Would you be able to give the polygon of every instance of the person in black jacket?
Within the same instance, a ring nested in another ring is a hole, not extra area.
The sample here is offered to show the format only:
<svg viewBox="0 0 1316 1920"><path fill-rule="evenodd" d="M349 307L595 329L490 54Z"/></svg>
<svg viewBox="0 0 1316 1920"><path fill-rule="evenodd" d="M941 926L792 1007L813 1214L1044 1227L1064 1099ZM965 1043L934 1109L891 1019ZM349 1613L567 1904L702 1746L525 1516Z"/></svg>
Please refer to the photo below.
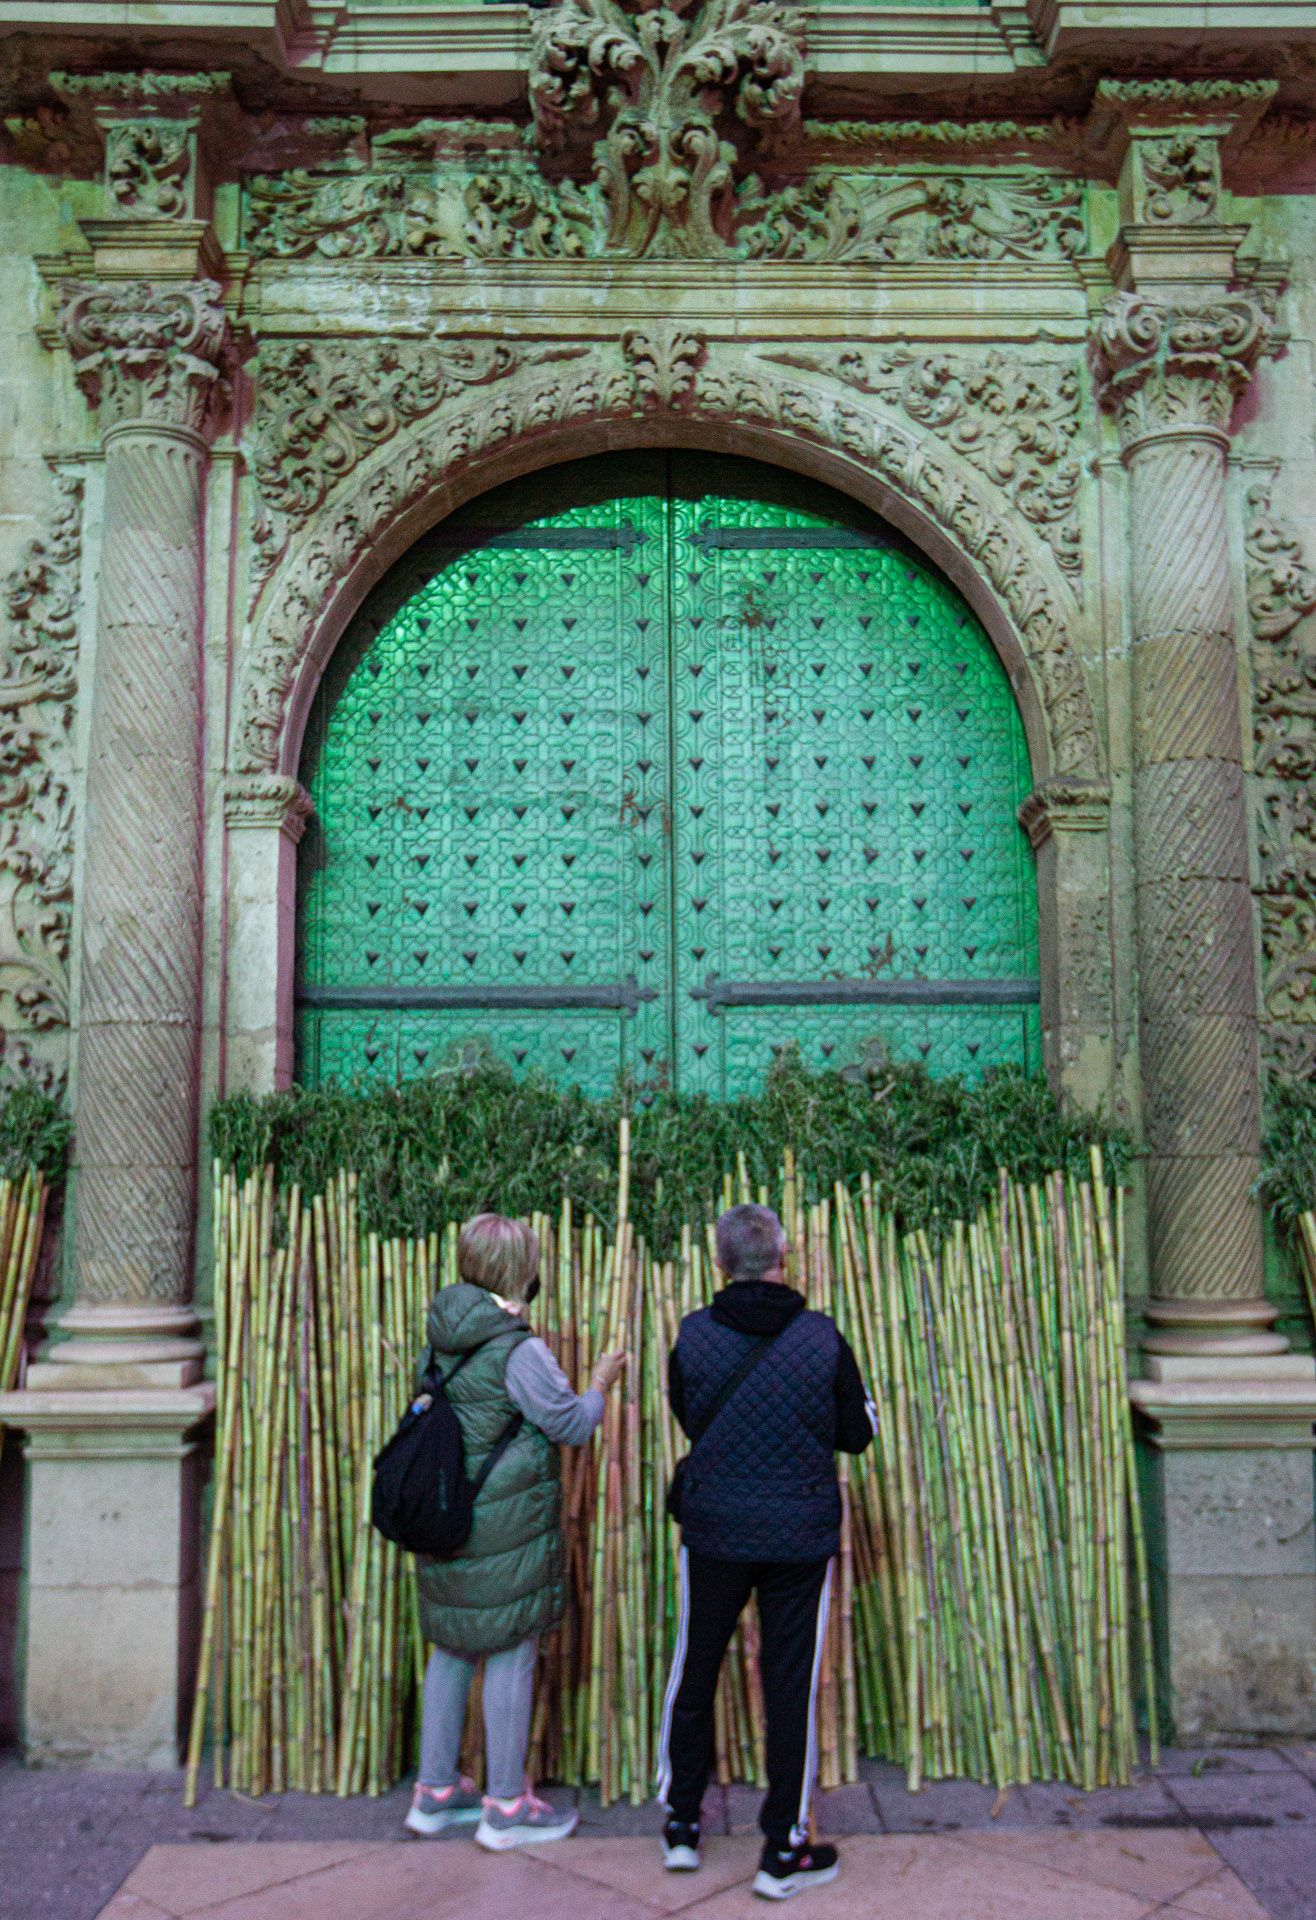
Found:
<svg viewBox="0 0 1316 1920"><path fill-rule="evenodd" d="M785 1280L788 1242L778 1217L767 1207L745 1204L725 1211L716 1225L717 1262L728 1282L708 1307L684 1317L669 1363L669 1392L674 1413L693 1444L674 1485L673 1505L682 1530L678 1630L660 1733L659 1794L669 1813L663 1836L665 1865L676 1870L699 1866L700 1807L714 1756L713 1710L720 1665L741 1612L753 1592L759 1606L769 1788L759 1817L765 1840L754 1891L778 1899L833 1880L839 1870L836 1848L810 1843L807 1813L817 1765L815 1706L827 1622L832 1560L839 1548L841 1506L834 1452L861 1453L873 1438L877 1418L850 1347L828 1315L810 1310Z"/></svg>

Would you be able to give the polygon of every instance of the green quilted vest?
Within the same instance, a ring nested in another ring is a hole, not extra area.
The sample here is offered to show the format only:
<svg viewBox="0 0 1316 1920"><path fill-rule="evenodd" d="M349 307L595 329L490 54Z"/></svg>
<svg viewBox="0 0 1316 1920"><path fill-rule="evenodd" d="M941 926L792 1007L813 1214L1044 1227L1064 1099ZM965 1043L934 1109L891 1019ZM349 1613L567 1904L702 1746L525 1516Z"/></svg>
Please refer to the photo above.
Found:
<svg viewBox="0 0 1316 1920"><path fill-rule="evenodd" d="M556 1625L565 1611L564 1556L560 1520L561 1496L557 1447L527 1422L494 1468L476 1500L471 1537L458 1555L442 1562L418 1557L421 1626L427 1641L467 1659L503 1651ZM503 1380L512 1348L529 1335L529 1329L481 1289L464 1282L438 1290L430 1306L426 1332L446 1378L461 1355L472 1353L447 1392L462 1427L468 1475L474 1477L515 1410Z"/></svg>

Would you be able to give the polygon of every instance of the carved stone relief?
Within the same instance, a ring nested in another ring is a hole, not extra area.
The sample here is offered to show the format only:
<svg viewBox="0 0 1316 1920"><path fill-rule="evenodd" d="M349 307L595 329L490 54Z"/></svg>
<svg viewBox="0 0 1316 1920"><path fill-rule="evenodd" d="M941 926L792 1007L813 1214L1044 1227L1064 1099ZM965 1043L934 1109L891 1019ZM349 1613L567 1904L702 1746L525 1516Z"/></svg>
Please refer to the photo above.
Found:
<svg viewBox="0 0 1316 1920"><path fill-rule="evenodd" d="M105 284L69 282L59 324L82 390L99 410L102 432L131 420L157 421L202 435L212 423L224 389L224 373L231 350L218 284L206 280L176 287L143 282Z"/></svg>
<svg viewBox="0 0 1316 1920"><path fill-rule="evenodd" d="M190 211L189 184L192 166L192 127L185 121L155 120L116 121L106 128L106 179L116 212L137 217L182 218Z"/></svg>
<svg viewBox="0 0 1316 1920"><path fill-rule="evenodd" d="M527 365L578 358L588 351L584 346L521 347L509 342L481 340L440 344L373 339L317 342L298 340L264 342L255 369L255 405L250 446L253 473L260 496L251 587L257 593L285 548L291 527L301 523L364 457L461 390L495 385Z"/></svg>
<svg viewBox="0 0 1316 1920"><path fill-rule="evenodd" d="M635 256L654 250L705 257L734 241L742 199L753 198L758 186L746 172L747 135L759 142L797 127L805 78L801 10L766 0L671 0L659 8L640 0L568 0L536 16L528 87L536 128L546 150L567 156L582 147L592 155L593 178L607 208L607 249Z"/></svg>
<svg viewBox="0 0 1316 1920"><path fill-rule="evenodd" d="M1010 353L990 352L976 359L965 354L876 349L791 347L768 355L782 363L823 372L896 408L913 423L938 435L1002 490L1047 541L1066 574L1076 578L1081 567L1081 536L1077 508L1081 468L1078 447L1081 419L1080 368L1072 362L1024 360Z"/></svg>
<svg viewBox="0 0 1316 1920"><path fill-rule="evenodd" d="M614 237L606 197L597 182L546 179L524 150L492 153L481 166L443 154L407 168L375 165L362 171L300 169L250 178L245 189L245 244L254 258L380 258L510 260L633 257L638 250L630 227ZM742 184L729 234L714 226L683 229L679 246L668 221L645 239L642 251L654 257L693 254L697 236L704 256L809 262L1067 261L1086 246L1083 183L1030 168L977 173L869 170L833 167L811 170L806 183L769 188L756 176Z"/></svg>
<svg viewBox="0 0 1316 1920"><path fill-rule="evenodd" d="M792 375L755 353L716 345L697 332L663 323L627 331L619 351L599 348L562 366L525 364L477 394L453 396L422 429L407 435L386 462L372 461L360 479L324 504L295 542L265 593L238 690L231 764L236 772L276 771L281 765L287 707L307 649L339 583L404 513L491 448L544 435L570 422L614 416L691 416L764 428L849 455L938 524L989 581L1013 619L1047 722L1054 772L1099 772L1103 752L1087 687L1072 638L1073 600L1051 552L997 486L982 480L966 456L903 424L888 408L833 377Z"/></svg>
<svg viewBox="0 0 1316 1920"><path fill-rule="evenodd" d="M83 480L70 472L55 473L55 505L46 529L31 540L24 556L5 582L3 596L6 628L0 650L0 970L0 1074L35 1080L48 1090L59 1091L66 1076L73 835L71 735L77 684Z"/></svg>
<svg viewBox="0 0 1316 1920"><path fill-rule="evenodd" d="M1316 657L1298 633L1299 622L1316 609L1316 577L1304 564L1299 539L1271 510L1271 482L1256 482L1247 492L1245 534L1248 606L1252 636L1255 763L1262 789L1258 827L1258 891L1263 962L1263 1045L1272 1066L1301 1078L1316 1073Z"/></svg>
<svg viewBox="0 0 1316 1920"><path fill-rule="evenodd" d="M1266 341L1268 317L1258 299L1242 292L1197 306L1172 306L1144 295L1120 293L1108 301L1094 331L1089 357L1102 402L1117 413L1122 444L1127 448L1166 427L1198 427L1226 439L1234 403L1248 383Z"/></svg>

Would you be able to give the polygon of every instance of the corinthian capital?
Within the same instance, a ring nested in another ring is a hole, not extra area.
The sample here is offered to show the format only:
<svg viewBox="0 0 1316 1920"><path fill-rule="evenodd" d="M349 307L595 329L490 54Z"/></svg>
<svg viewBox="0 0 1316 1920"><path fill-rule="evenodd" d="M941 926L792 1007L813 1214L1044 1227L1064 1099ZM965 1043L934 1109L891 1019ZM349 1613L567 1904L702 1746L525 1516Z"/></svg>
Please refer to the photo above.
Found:
<svg viewBox="0 0 1316 1920"><path fill-rule="evenodd" d="M77 380L92 405L99 409L102 431L132 421L182 428L200 434L214 423L233 344L217 283L208 280L180 286L157 286L147 282L98 284L67 283L60 319L61 332L74 362Z"/></svg>
<svg viewBox="0 0 1316 1920"><path fill-rule="evenodd" d="M1261 302L1248 293L1232 293L1202 304L1174 305L1139 294L1119 293L1106 302L1089 346L1089 359L1100 402L1118 415L1121 442L1127 452L1149 437L1168 432L1197 432L1227 439L1234 401L1248 384L1267 337L1268 320Z"/></svg>

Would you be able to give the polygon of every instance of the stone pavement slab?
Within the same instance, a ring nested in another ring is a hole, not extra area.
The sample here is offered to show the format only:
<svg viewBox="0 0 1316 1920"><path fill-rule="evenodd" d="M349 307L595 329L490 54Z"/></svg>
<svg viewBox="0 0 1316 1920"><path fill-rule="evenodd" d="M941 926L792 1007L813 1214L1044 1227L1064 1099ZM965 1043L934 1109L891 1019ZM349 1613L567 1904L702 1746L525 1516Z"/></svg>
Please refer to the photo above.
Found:
<svg viewBox="0 0 1316 1920"><path fill-rule="evenodd" d="M501 1920L513 1913L531 1920L746 1920L765 1911L750 1891L758 1844L750 1834L712 1839L698 1874L666 1875L652 1840L586 1837L497 1857L483 1853L466 1837L425 1844L323 1846L249 1843L219 1849L202 1843L154 1847L101 1912L100 1920L426 1920ZM1264 1911L1200 1836L1184 1829L1154 1833L1115 1830L1046 1835L1024 1831L947 1835L859 1835L846 1843L841 1877L815 1909L833 1920L868 1920L887 1913L920 1920L1267 1920Z"/></svg>
<svg viewBox="0 0 1316 1920"><path fill-rule="evenodd" d="M952 1840L975 1847L988 1878L1008 1869L1046 1890L1056 1872L1075 1883L1100 1913L1103 1894L1157 1901L1167 1920L1316 1920L1316 1747L1291 1743L1270 1748L1177 1751L1158 1774L1143 1766L1131 1787L1086 1794L1062 1785L1015 1788L1003 1794L967 1781L934 1782L912 1796L898 1767L865 1761L860 1783L816 1797L819 1832L841 1837L849 1881L870 1837ZM183 1808L181 1774L31 1770L0 1756L0 1920L176 1920L181 1908L163 1901L164 1883L135 1877L152 1849L163 1849L151 1871L163 1872L173 1848L209 1901L208 1911L243 1920L274 1894L241 1876L264 1869L263 1849L296 1866L283 1897L314 1900L321 1874L404 1852L402 1901L409 1920L430 1920L458 1850L462 1876L481 1871L467 1833L424 1845L403 1836L408 1784L376 1799L290 1794L253 1800L205 1787L196 1810ZM741 1853L753 1871L759 1793L753 1789L713 1787L704 1805L709 1861L701 1874L676 1886L657 1866L655 1839L662 1815L652 1803L603 1809L594 1796L555 1789L552 1796L581 1810L573 1898L562 1920L595 1920L602 1900L654 1917L738 1896ZM930 1902L926 1910L888 1889L898 1920L930 1920L952 1896L964 1869L955 1856L907 1849L899 1856ZM550 1847L536 1871L567 1872L563 1849ZM1081 1920L1071 1899L1052 1908L1047 1920ZM520 1866L496 1884L506 1896L523 1885ZM517 1920L541 1920L543 1889ZM984 1920L972 1903L958 1920ZM1008 1920L1028 1920L1026 1904Z"/></svg>

